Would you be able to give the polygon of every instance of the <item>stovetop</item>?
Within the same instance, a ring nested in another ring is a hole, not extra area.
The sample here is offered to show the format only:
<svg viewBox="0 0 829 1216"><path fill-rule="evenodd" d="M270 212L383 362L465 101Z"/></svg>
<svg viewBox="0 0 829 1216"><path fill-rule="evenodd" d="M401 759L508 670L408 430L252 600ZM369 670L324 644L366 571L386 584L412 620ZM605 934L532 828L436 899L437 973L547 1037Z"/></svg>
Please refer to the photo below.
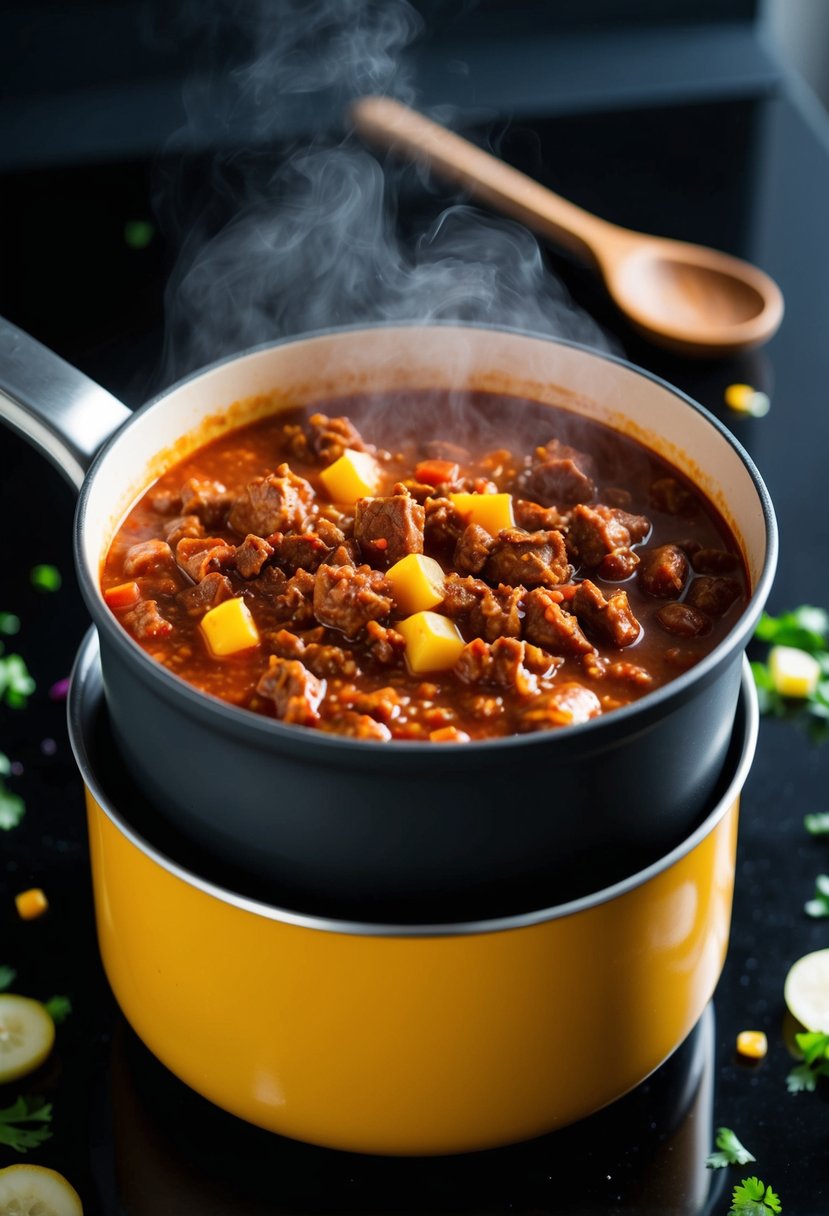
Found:
<svg viewBox="0 0 829 1216"><path fill-rule="evenodd" d="M754 1172L779 1192L785 1213L806 1216L829 1211L828 1084L813 1094L790 1095L782 983L792 961L829 943L826 922L810 920L802 910L827 862L826 845L804 832L803 814L826 809L827 750L797 721L765 720L743 801L731 946L713 1006L674 1058L631 1096L582 1124L526 1145L460 1158L398 1161L357 1157L285 1141L242 1124L194 1095L157 1064L123 1022L103 976L95 940L81 788L71 757L56 682L66 676L87 623L73 575L71 553L72 494L52 468L6 432L0 450L6 543L0 607L23 621L14 645L25 657L39 685L26 710L0 709L2 749L16 765L6 784L28 804L22 823L0 837L0 961L17 969L16 989L43 998L65 992L74 1006L37 1085L54 1105L53 1138L29 1158L63 1171L81 1192L87 1214L400 1212L551 1213L727 1213L732 1185ZM552 252L548 261L579 305L599 321L614 348L687 391L719 416L751 453L768 485L779 517L782 556L769 610L829 602L824 492L829 416L825 406L829 351L824 332L829 309L829 158L825 131L787 96L532 120L498 132L502 153L572 199L622 224L711 244L755 260L779 281L788 307L780 334L761 352L716 363L680 361L630 333L589 271ZM135 406L178 370L163 361L162 297L176 249L158 228L124 228L135 221L155 222L151 199L158 172L145 162L36 172L4 178L0 311ZM398 226L410 240L427 227L449 196L409 174ZM717 1126L732 1127L757 1158L755 1165L711 1172L703 1166ZM773 406L764 418L740 417L724 406L724 389L738 381L768 392ZM42 920L24 923L15 916L12 894L31 885L46 889L52 909ZM746 1027L767 1031L768 1059L754 1066L737 1061L734 1037ZM28 572L37 563L53 563L63 575L62 588L50 593L32 588ZM204 184L206 164L193 157L187 179ZM18 1159L0 1145L0 1167Z"/></svg>

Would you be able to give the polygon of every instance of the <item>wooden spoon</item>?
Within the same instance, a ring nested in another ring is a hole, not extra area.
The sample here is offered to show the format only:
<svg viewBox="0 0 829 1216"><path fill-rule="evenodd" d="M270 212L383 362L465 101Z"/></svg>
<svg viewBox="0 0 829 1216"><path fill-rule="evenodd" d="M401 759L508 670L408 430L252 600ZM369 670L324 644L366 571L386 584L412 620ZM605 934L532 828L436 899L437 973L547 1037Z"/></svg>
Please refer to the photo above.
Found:
<svg viewBox="0 0 829 1216"><path fill-rule="evenodd" d="M753 265L709 248L641 233L609 223L575 205L467 141L389 97L360 98L351 109L356 130L369 141L426 164L443 178L465 189L473 197L514 218L541 235L596 263L612 298L637 329L652 340L685 355L720 356L762 344L776 332L783 315L783 297L775 282Z"/></svg>

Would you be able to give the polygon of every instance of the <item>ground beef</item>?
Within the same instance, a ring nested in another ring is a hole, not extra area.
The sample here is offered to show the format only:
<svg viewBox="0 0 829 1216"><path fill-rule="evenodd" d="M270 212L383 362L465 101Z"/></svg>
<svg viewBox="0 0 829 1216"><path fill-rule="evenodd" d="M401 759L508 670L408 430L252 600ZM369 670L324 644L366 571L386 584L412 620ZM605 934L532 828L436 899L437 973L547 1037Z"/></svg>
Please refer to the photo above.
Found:
<svg viewBox="0 0 829 1216"><path fill-rule="evenodd" d="M675 545L667 544L643 551L637 577L641 586L646 593L656 598L677 598L681 595L689 570L688 560L682 549Z"/></svg>
<svg viewBox="0 0 829 1216"><path fill-rule="evenodd" d="M139 602L135 607L124 613L121 619L123 623L132 635L138 640L149 639L163 637L171 633L173 628L172 624L161 615L156 601L151 599Z"/></svg>
<svg viewBox="0 0 829 1216"><path fill-rule="evenodd" d="M592 652L593 647L584 634L576 617L562 608L560 604L546 589L538 588L529 592L523 599L523 635L529 641L556 655L566 656Z"/></svg>
<svg viewBox="0 0 829 1216"><path fill-rule="evenodd" d="M300 569L313 572L330 557L333 550L316 532L287 534L275 533L270 537L275 561L285 570L292 573Z"/></svg>
<svg viewBox="0 0 829 1216"><path fill-rule="evenodd" d="M268 667L256 686L256 692L259 697L273 703L276 716L286 722L313 726L319 719L318 707L325 693L325 683L308 671L300 661L293 659L285 659L272 655L269 659Z"/></svg>
<svg viewBox="0 0 829 1216"><path fill-rule="evenodd" d="M183 515L191 514L197 516L207 527L218 527L223 523L233 497L221 482L196 477L192 477L185 482L180 491L180 508Z"/></svg>
<svg viewBox="0 0 829 1216"><path fill-rule="evenodd" d="M693 580L687 593L685 602L695 608L715 617L724 615L736 600L740 598L742 591L739 583L736 579L701 576Z"/></svg>
<svg viewBox="0 0 829 1216"><path fill-rule="evenodd" d="M513 502L514 518L518 526L530 532L541 530L565 530L569 522L569 513L560 511L555 507L544 507L540 504L529 500L518 499Z"/></svg>
<svg viewBox="0 0 829 1216"><path fill-rule="evenodd" d="M127 550L123 564L123 574L129 578L160 573L171 573L174 569L174 558L169 544L164 541L156 539L151 539L134 544Z"/></svg>
<svg viewBox="0 0 829 1216"><path fill-rule="evenodd" d="M462 578L453 574L448 577L445 584L445 596L440 611L451 618L461 622L469 632L491 642L500 637L518 638L521 634L521 598L526 593L523 587L500 586L494 590L481 580L470 578Z"/></svg>
<svg viewBox="0 0 829 1216"><path fill-rule="evenodd" d="M364 558L389 567L405 556L412 553L418 554L423 552L425 514L424 507L408 494L396 494L389 497L362 498L357 501L355 513L354 534Z"/></svg>
<svg viewBox="0 0 829 1216"><path fill-rule="evenodd" d="M519 722L520 729L525 732L543 730L585 722L601 714L601 703L594 692L578 682L567 682L534 698L520 713Z"/></svg>
<svg viewBox="0 0 829 1216"><path fill-rule="evenodd" d="M350 638L356 637L369 621L386 617L391 611L393 604L388 583L380 572L365 566L355 568L347 565L337 566L322 565L317 572L313 600L313 611L317 620L322 624L340 631Z"/></svg>
<svg viewBox="0 0 829 1216"><path fill-rule="evenodd" d="M536 449L533 466L520 480L521 488L532 498L545 505L562 505L567 506L591 501L595 495L594 469L591 457L553 438L544 447Z"/></svg>
<svg viewBox="0 0 829 1216"><path fill-rule="evenodd" d="M467 524L450 499L439 497L425 499L424 543L427 551L432 550L447 552L453 552Z"/></svg>
<svg viewBox="0 0 829 1216"><path fill-rule="evenodd" d="M268 560L275 553L272 545L262 537L249 534L241 545L237 546L235 550L236 568L241 577L248 579L257 577Z"/></svg>
<svg viewBox="0 0 829 1216"><path fill-rule="evenodd" d="M537 677L524 665L525 643L514 638L502 637L490 644L479 638L474 639L465 646L453 670L465 684L484 683L511 689L524 697L537 691Z"/></svg>
<svg viewBox="0 0 829 1216"><path fill-rule="evenodd" d="M387 725L365 714L360 714L351 710L346 710L332 717L328 721L321 724L323 729L343 736L362 739L370 739L380 741L387 741L393 737Z"/></svg>
<svg viewBox="0 0 829 1216"><path fill-rule="evenodd" d="M396 663L405 650L406 643L404 636L392 628L380 625L377 620L369 620L366 625L367 650L374 660L384 665L390 665Z"/></svg>
<svg viewBox="0 0 829 1216"><path fill-rule="evenodd" d="M668 632L683 637L690 637L703 636L711 631L712 625L710 617L704 612L686 602L679 602L675 601L662 606L655 614L655 618L659 625Z"/></svg>
<svg viewBox="0 0 829 1216"><path fill-rule="evenodd" d="M209 538L184 538L176 545L176 562L185 573L196 582L200 582L207 574L234 565L236 553L235 546L229 544L220 538Z"/></svg>
<svg viewBox="0 0 829 1216"><path fill-rule="evenodd" d="M334 677L353 678L360 674L354 655L339 647L321 642L317 635L324 636L324 630L314 630L303 638L284 629L265 634L264 640L271 652L282 658L298 658L308 670L318 677Z"/></svg>
<svg viewBox="0 0 829 1216"><path fill-rule="evenodd" d="M314 502L314 491L309 482L293 473L288 465L283 463L276 470L265 477L256 477L234 501L228 520L230 527L242 535L251 534L265 536L278 531L301 530Z"/></svg>
<svg viewBox="0 0 829 1216"><path fill-rule="evenodd" d="M675 478L669 477L655 479L650 488L650 501L654 508L667 514L688 517L695 515L697 511L697 506L695 498L692 492Z"/></svg>
<svg viewBox="0 0 829 1216"><path fill-rule="evenodd" d="M233 597L233 588L228 578L218 572L213 572L208 574L197 584L178 593L177 601L184 609L189 616L201 617L208 611L222 602Z"/></svg>
<svg viewBox="0 0 829 1216"><path fill-rule="evenodd" d="M563 537L557 530L530 533L515 528L501 530L486 564L484 574L489 581L510 585L522 585L528 587L546 586L551 587L568 581L572 574Z"/></svg>
<svg viewBox="0 0 829 1216"><path fill-rule="evenodd" d="M313 604L316 579L315 575L303 570L298 570L290 579L286 579L285 573L275 567L268 567L265 573L257 582L259 587L270 584L274 591L271 610L275 620L300 629L315 623Z"/></svg>
<svg viewBox="0 0 829 1216"><path fill-rule="evenodd" d="M165 538L168 544L174 549L178 541L184 538L199 538L205 536L205 528L197 515L191 514L189 515L179 516L172 520L165 531Z"/></svg>
<svg viewBox="0 0 829 1216"><path fill-rule="evenodd" d="M315 413L305 426L286 425L283 429L287 450L297 459L308 464L330 464L344 454L346 449L363 451L366 447L359 433L347 417L330 418L323 413Z"/></svg>
<svg viewBox="0 0 829 1216"><path fill-rule="evenodd" d="M574 563L590 569L598 567L607 555L628 548L631 543L631 534L618 517L618 513L611 508L601 505L594 508L580 503L573 508L570 516L566 539L567 552Z"/></svg>
<svg viewBox="0 0 829 1216"><path fill-rule="evenodd" d="M482 571L493 548L495 541L489 532L479 525L472 523L467 526L458 541L454 551L453 565L461 574L470 575L477 575Z"/></svg>
<svg viewBox="0 0 829 1216"><path fill-rule="evenodd" d="M639 623L631 611L626 593L618 589L607 599L591 580L585 580L579 584L572 601L573 611L587 634L613 646L622 647L630 645L637 641L641 631Z"/></svg>
<svg viewBox="0 0 829 1216"><path fill-rule="evenodd" d="M368 691L357 691L350 702L351 708L362 714L369 715L375 720L388 723L399 717L401 708L407 702L395 688L387 686L382 688Z"/></svg>

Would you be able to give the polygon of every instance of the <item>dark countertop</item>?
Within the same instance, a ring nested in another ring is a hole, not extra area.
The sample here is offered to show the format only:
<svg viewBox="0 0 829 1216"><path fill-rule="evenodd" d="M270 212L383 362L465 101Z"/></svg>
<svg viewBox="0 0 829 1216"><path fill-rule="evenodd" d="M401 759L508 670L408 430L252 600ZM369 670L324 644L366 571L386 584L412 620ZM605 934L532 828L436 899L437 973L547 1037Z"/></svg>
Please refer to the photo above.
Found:
<svg viewBox="0 0 829 1216"><path fill-rule="evenodd" d="M9 547L3 570L0 610L18 613L23 625L12 646L24 655L39 685L25 712L0 708L0 747L21 769L7 782L28 804L23 823L0 837L0 961L17 969L16 990L42 998L66 992L75 1010L58 1032L56 1051L27 1087L54 1101L53 1138L28 1158L63 1171L81 1192L88 1215L256 1212L727 1213L730 1186L753 1171L776 1188L787 1216L816 1216L829 1210L828 1085L811 1095L789 1096L784 1080L792 1062L784 1044L783 978L796 957L829 944L828 925L803 914L817 874L829 868L825 843L807 837L802 815L826 806L827 751L796 721L763 720L755 762L744 792L731 946L712 1008L674 1059L631 1096L585 1123L534 1143L464 1158L404 1161L354 1157L279 1140L218 1112L174 1080L137 1041L117 1011L97 959L80 784L69 752L62 703L49 699L48 688L67 673L87 624L70 561L73 496L56 473L12 435L0 436L0 489ZM505 155L527 165L572 198L622 223L716 245L754 259L780 282L788 307L782 330L763 352L721 363L688 363L660 353L628 333L588 273L553 255L552 262L575 296L616 338L631 359L684 388L725 421L753 456L771 491L780 523L781 554L771 611L807 602L829 606L824 489L829 438L829 349L824 332L829 309L829 154L824 130L788 97L529 121L503 143ZM160 304L171 252L158 235L140 251L122 243L124 221L150 217L151 173L144 162L96 169L55 170L4 179L3 312L135 406L151 391L161 349ZM702 1167L719 1125L732 1127L757 1157L757 1165L712 1173ZM723 389L740 380L770 393L772 411L763 419L739 418L723 406ZM765 1062L751 1067L735 1059L735 1034L746 1027L766 1030L771 1048ZM12 895L33 884L45 888L52 907L43 919L25 924L15 916ZM42 561L57 565L64 585L53 594L30 587L29 569ZM403 217L409 227L446 200L432 194ZM18 1159L0 1146L0 1167Z"/></svg>

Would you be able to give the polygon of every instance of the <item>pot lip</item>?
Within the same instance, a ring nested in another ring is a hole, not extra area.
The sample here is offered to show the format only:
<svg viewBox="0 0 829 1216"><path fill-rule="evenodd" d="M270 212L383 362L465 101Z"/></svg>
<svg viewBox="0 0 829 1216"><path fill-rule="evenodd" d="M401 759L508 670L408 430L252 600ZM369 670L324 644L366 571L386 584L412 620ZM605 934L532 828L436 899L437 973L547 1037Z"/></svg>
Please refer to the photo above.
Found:
<svg viewBox="0 0 829 1216"><path fill-rule="evenodd" d="M737 723L742 717L740 757L734 762L728 785L709 814L687 838L655 862L624 879L598 891L563 904L513 915L453 923L401 924L353 920L302 913L240 894L200 876L156 847L123 817L101 786L90 760L87 744L93 710L104 694L98 635L91 626L77 654L71 676L67 712L70 743L85 786L116 830L145 856L176 879L209 896L254 916L306 929L360 937L415 938L471 936L521 929L580 914L629 893L673 867L702 843L736 805L753 760L759 728L758 699L748 660L743 656Z"/></svg>
<svg viewBox="0 0 829 1216"><path fill-rule="evenodd" d="M378 742L350 738L286 724L223 701L192 686L146 654L106 608L99 592L97 572L88 569L81 544L91 485L120 434L133 423L130 418L97 453L81 489L75 518L74 553L81 591L91 615L107 644L115 646L134 674L170 701L185 705L188 713L219 731L268 748L288 747L298 755L313 754L319 763L339 763L347 757L360 768L370 755L372 763L398 763L407 761L432 764L438 755L442 766L463 769L477 765L483 751L506 751L538 746L539 734L513 735L454 744L399 740ZM503 325L446 321L425 325L406 321L349 324L291 336L225 357L186 376L153 397L133 417L143 415L185 385L235 361L284 346L332 336L379 330L443 329L484 330L571 348L591 358L604 360L650 380L703 417L738 456L752 480L764 520L766 537L762 571L746 608L720 643L695 666L633 703L587 721L560 729L552 740L544 735L546 748L587 751L669 712L672 705L681 704L695 687L707 684L733 651L748 642L768 596L777 566L778 541L776 521L769 493L751 457L723 423L697 401L661 377L620 357L565 339Z"/></svg>

